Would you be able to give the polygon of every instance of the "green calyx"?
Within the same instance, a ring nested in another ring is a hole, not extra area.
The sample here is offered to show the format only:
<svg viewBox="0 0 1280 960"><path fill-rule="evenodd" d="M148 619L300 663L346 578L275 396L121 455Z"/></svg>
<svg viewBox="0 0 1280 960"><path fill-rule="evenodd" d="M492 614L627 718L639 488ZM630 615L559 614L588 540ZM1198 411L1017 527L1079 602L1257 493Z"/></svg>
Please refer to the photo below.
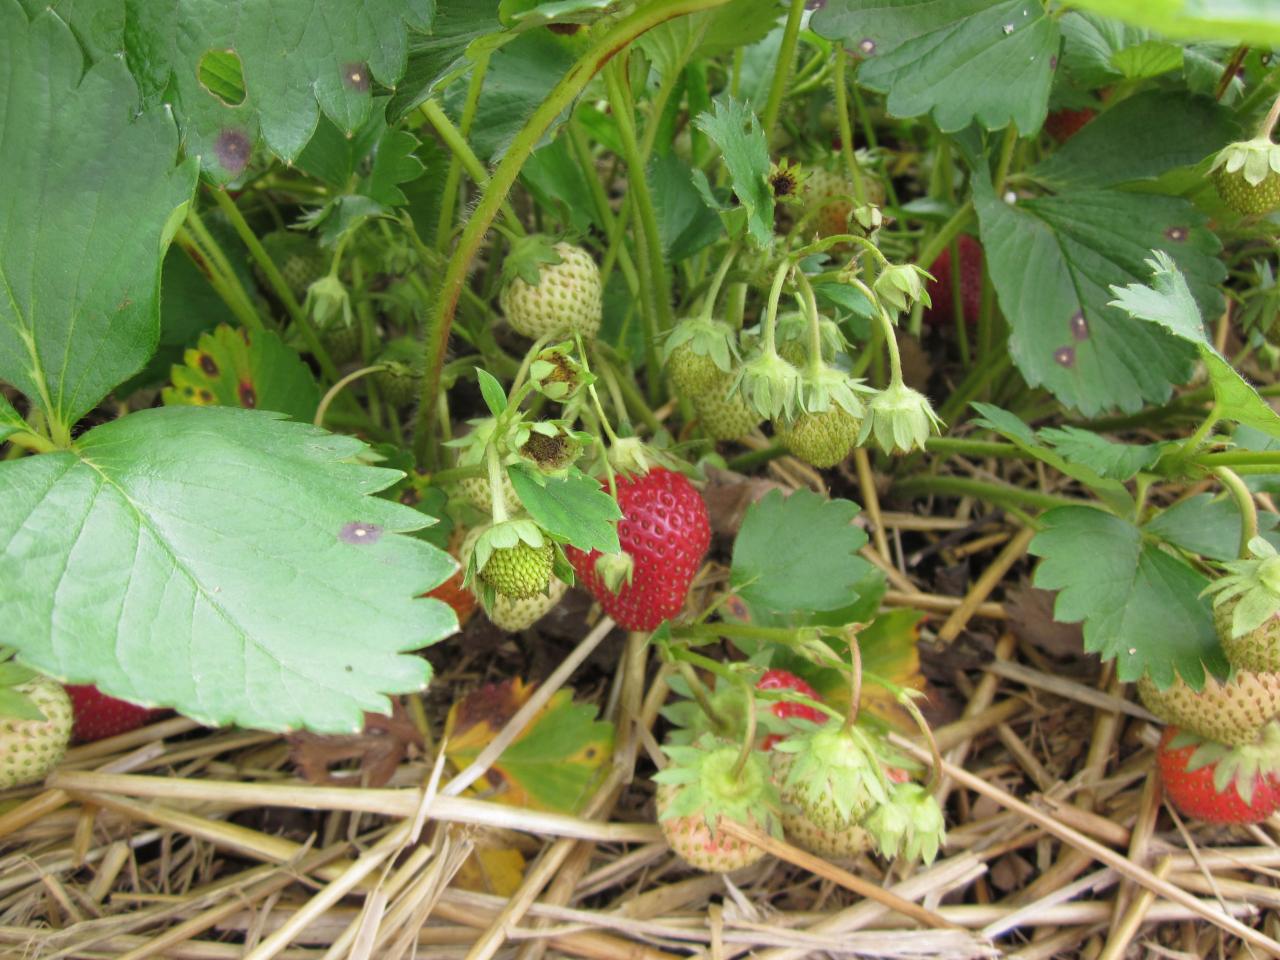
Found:
<svg viewBox="0 0 1280 960"><path fill-rule="evenodd" d="M676 787L674 798L661 815L662 820L699 815L714 833L718 817L725 817L738 823L755 826L775 836L781 836L781 802L778 790L772 781L768 763L758 751L752 751L741 764L740 745L712 736L704 736L691 746L665 745L664 750L672 763L653 777L656 782Z"/></svg>
<svg viewBox="0 0 1280 960"><path fill-rule="evenodd" d="M792 311L778 316L776 323L775 340L779 354L802 370L808 358L810 338L810 326L808 318L802 311ZM830 362L848 347L848 343L838 324L829 318L822 316L819 320L819 341L822 361Z"/></svg>
<svg viewBox="0 0 1280 960"><path fill-rule="evenodd" d="M874 839L883 855L890 858L901 856L911 860L922 859L927 863L932 863L945 839L945 817L937 800L920 785L911 781L894 785L889 799L877 807L862 824Z"/></svg>
<svg viewBox="0 0 1280 960"><path fill-rule="evenodd" d="M478 580L483 590L490 590L513 599L521 599L544 593L548 588L555 561L555 547L535 522L527 518L518 518L491 525L480 534L469 558L464 585ZM491 601L492 597L482 596L482 600Z"/></svg>
<svg viewBox="0 0 1280 960"><path fill-rule="evenodd" d="M929 437L943 426L926 397L897 380L870 401L870 414L863 423L858 443L864 442L873 434L877 443L886 453L907 453L915 449L923 449Z"/></svg>
<svg viewBox="0 0 1280 960"><path fill-rule="evenodd" d="M739 392L744 399L762 418L774 418L793 415L798 402L800 375L797 369L777 354L776 350L760 348L743 363L730 390Z"/></svg>
<svg viewBox="0 0 1280 960"><path fill-rule="evenodd" d="M931 301L926 290L926 283L933 277L915 264L897 264L885 267L875 280L874 289L881 303L900 313L909 310L914 302L920 302L927 307L931 305Z"/></svg>
<svg viewBox="0 0 1280 960"><path fill-rule="evenodd" d="M1215 608L1232 603L1229 638L1243 636L1255 630L1280 612L1280 556L1270 542L1261 537L1253 537L1247 545L1251 557L1222 564L1228 573L1206 587L1205 594L1212 595Z"/></svg>
<svg viewBox="0 0 1280 960"><path fill-rule="evenodd" d="M570 341L542 349L528 367L530 380L538 391L548 399L558 403L564 403L576 396L581 389L594 382L596 378L587 372L573 355L574 344Z"/></svg>
<svg viewBox="0 0 1280 960"><path fill-rule="evenodd" d="M845 727L843 720L834 719L823 727L788 739L774 746L774 752L791 757L782 790L807 807L824 807L829 804L844 825L856 822L871 808L888 800L891 785L884 771L879 753L871 736L857 727Z"/></svg>
<svg viewBox="0 0 1280 960"><path fill-rule="evenodd" d="M531 234L515 241L503 262L503 266L501 278L504 284L517 277L533 287L538 284L542 265L559 265L563 260L555 248L557 241L545 235Z"/></svg>
<svg viewBox="0 0 1280 960"><path fill-rule="evenodd" d="M1185 767L1191 773L1206 766L1214 765L1213 778L1215 790L1221 793L1233 786L1245 804L1251 804L1255 787L1260 778L1280 776L1280 721L1273 721L1265 728L1257 742L1249 745L1232 747L1205 738L1181 729L1168 745L1170 751L1194 745L1195 749Z"/></svg>
<svg viewBox="0 0 1280 960"><path fill-rule="evenodd" d="M590 435L568 429L562 421L538 421L522 427L518 434L520 455L542 473L548 475L562 475L577 458L583 447L594 439Z"/></svg>
<svg viewBox="0 0 1280 960"><path fill-rule="evenodd" d="M41 722L47 719L45 715L27 693L19 689L35 680L40 676L37 672L14 661L10 652L0 647L0 656L10 655L0 660L0 717L29 721Z"/></svg>
<svg viewBox="0 0 1280 960"><path fill-rule="evenodd" d="M323 333L350 328L354 325L354 318L348 289L336 275L328 274L313 282L307 289L303 308Z"/></svg>
<svg viewBox="0 0 1280 960"><path fill-rule="evenodd" d="M1268 137L1260 137L1247 141L1231 143L1216 155L1210 169L1210 174L1224 202L1233 209L1242 214L1266 214L1280 205L1280 144L1273 144Z"/></svg>
<svg viewBox="0 0 1280 960"><path fill-rule="evenodd" d="M688 396L696 396L714 385L718 377L731 371L738 356L738 350L733 330L725 323L704 317L681 320L672 330L663 345L662 359L677 391Z"/></svg>

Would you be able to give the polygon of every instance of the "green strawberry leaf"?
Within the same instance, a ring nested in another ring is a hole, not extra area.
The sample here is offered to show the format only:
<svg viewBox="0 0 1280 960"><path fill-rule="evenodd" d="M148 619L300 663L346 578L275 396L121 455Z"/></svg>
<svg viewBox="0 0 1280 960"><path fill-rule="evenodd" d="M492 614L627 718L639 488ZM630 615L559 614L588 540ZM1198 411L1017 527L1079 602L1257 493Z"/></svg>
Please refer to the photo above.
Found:
<svg viewBox="0 0 1280 960"><path fill-rule="evenodd" d="M46 10L52 10L69 26L92 63L118 54L124 49L126 22L125 0L34 0L18 0L31 20Z"/></svg>
<svg viewBox="0 0 1280 960"><path fill-rule="evenodd" d="M364 168L368 174L358 183L357 191L383 207L390 208L405 205L407 199L400 185L414 181L423 175L425 166L415 153L421 145L416 137L406 131L389 128L385 115L386 97L374 99L368 120L352 135L348 136L326 117L321 116L315 133L297 159L296 166L345 192L353 178Z"/></svg>
<svg viewBox="0 0 1280 960"><path fill-rule="evenodd" d="M516 25L524 29L556 23L588 24L596 20L614 4L615 0L553 0L549 2L542 0L499 0L499 15L502 22Z"/></svg>
<svg viewBox="0 0 1280 960"><path fill-rule="evenodd" d="M1232 498L1203 493L1179 501L1161 512L1143 526L1144 532L1206 559L1221 561L1231 561L1239 558L1242 524L1239 510ZM1266 511L1258 511L1259 534L1275 545L1280 546L1280 537L1275 530L1280 523L1280 515Z"/></svg>
<svg viewBox="0 0 1280 960"><path fill-rule="evenodd" d="M117 384L140 369L155 348L159 325L160 260L195 188L195 164L175 165L179 137L171 118L161 109L136 114L137 90L121 60L107 58L85 72L80 48L71 32L53 11L39 14L30 22L13 0L0 0L0 128L23 132L0 138L0 335L0 378L16 386L50 419L56 433L65 434Z"/></svg>
<svg viewBox="0 0 1280 960"><path fill-rule="evenodd" d="M692 170L686 162L672 153L656 156L649 166L648 175L663 249L670 263L684 260L718 240L723 234L723 226L715 211L706 205L693 181Z"/></svg>
<svg viewBox="0 0 1280 960"><path fill-rule="evenodd" d="M1125 80L1139 80L1159 76L1165 73L1181 69L1184 61L1184 53L1182 47L1170 42L1152 39L1117 51L1111 56L1110 63Z"/></svg>
<svg viewBox="0 0 1280 960"><path fill-rule="evenodd" d="M436 642L457 629L453 611L440 601L414 598L442 582L456 567L448 554L405 534L430 522L421 512L372 495L396 481L399 472L357 465L365 444L265 412L223 408L167 407L140 411L95 428L78 439L75 449L0 463L0 582L24 584L24 590L0 593L0 615L23 662L70 683L94 683L107 693L145 704L170 706L206 724L285 730L304 726L322 732L357 732L365 711L388 713L387 695L424 689L431 673L426 660L402 654Z"/></svg>
<svg viewBox="0 0 1280 960"><path fill-rule="evenodd" d="M1033 579L1038 588L1060 591L1055 602L1054 618L1063 623L1082 622L1086 650L1116 661L1119 680L1134 681L1147 672L1162 689L1179 676L1197 690L1203 685L1206 669L1217 676L1225 676L1227 664L1216 634L1208 601L1200 596L1209 581L1185 561L1144 540L1141 530L1129 522L1095 508L1070 506L1052 509L1041 516L1042 529L1030 543L1030 553L1041 558Z"/></svg>
<svg viewBox="0 0 1280 960"><path fill-rule="evenodd" d="M1135 322L1112 304L1109 286L1144 279L1150 272L1143 260L1154 247L1168 249L1191 278L1197 303L1215 316L1222 298L1217 286L1225 270L1215 255L1222 245L1205 224L1205 217L1183 199L1106 190L1073 192L1009 204L997 197L981 175L973 183L986 262L1003 311L1012 329L1008 348L1028 384L1049 388L1062 402L1090 416L1115 407L1132 413L1148 402L1166 402L1174 384L1186 382L1193 372L1194 350L1155 326Z"/></svg>
<svg viewBox="0 0 1280 960"><path fill-rule="evenodd" d="M491 767L491 785L497 801L505 804L571 814L579 813L613 753L614 731L612 724L596 719L596 706L574 702L572 689L558 690ZM459 769L467 767L492 740L537 688L517 679L480 688L452 707L447 725L446 752L451 763Z"/></svg>
<svg viewBox="0 0 1280 960"><path fill-rule="evenodd" d="M1070 462L1087 468L1103 478L1123 482L1132 479L1137 473L1152 466L1164 452L1164 444L1138 445L1113 441L1097 433L1069 426L1058 428L1043 428L1038 431L1039 438L1053 446L1058 454Z"/></svg>
<svg viewBox="0 0 1280 960"><path fill-rule="evenodd" d="M126 0L128 23L125 38L128 63L150 104L171 103L182 127L188 154L200 157L205 175L220 183L243 175L260 136L272 152L289 163L296 159L315 131L321 111L343 132L353 136L370 115L372 80L393 88L406 67L408 27L426 30L432 25L433 0L369 0L356 4L341 0L267 3L245 0ZM206 56L217 56L224 67L227 52L238 58L244 81L243 99L238 103L222 99L200 81Z"/></svg>
<svg viewBox="0 0 1280 960"><path fill-rule="evenodd" d="M746 214L749 232L759 247L767 246L773 238L774 199L767 182L770 160L766 138L755 113L747 106L728 96L722 96L715 101L711 112L703 113L696 118L694 125L719 146L735 192Z"/></svg>
<svg viewBox="0 0 1280 960"><path fill-rule="evenodd" d="M503 26L498 17L499 0L436 0L434 20L429 34L410 34L407 67L388 108L388 116L394 121L400 120L430 97L444 89L465 73L470 63L467 55L471 42L501 34Z"/></svg>
<svg viewBox="0 0 1280 960"><path fill-rule="evenodd" d="M1152 32L1110 18L1087 12L1069 11L1059 18L1064 42L1059 65L1064 74L1079 87L1086 89L1098 88L1121 79L1122 75L1115 62L1116 55L1131 47L1142 45L1153 38Z"/></svg>
<svg viewBox="0 0 1280 960"><path fill-rule="evenodd" d="M1093 464L1072 458L1047 446L1042 431L1040 437L1017 415L990 404L975 402L970 405L980 414L975 423L1002 435L1028 454L1061 473L1086 485L1101 499L1118 512L1129 515L1135 506L1132 497L1122 483L1099 472Z"/></svg>
<svg viewBox="0 0 1280 960"><path fill-rule="evenodd" d="M564 477L546 477L527 464L517 463L507 469L514 488L528 514L551 536L586 551L598 550L602 553L617 553L621 550L616 525L622 514L618 504L598 482L572 466Z"/></svg>
<svg viewBox="0 0 1280 960"><path fill-rule="evenodd" d="M312 373L296 352L287 346L274 332L267 330L255 332L222 324L211 333L202 333L196 347L186 350L183 365L175 365L171 372L172 385L164 388L162 395L165 405L228 406L275 411L307 423L312 419L320 400L319 389Z"/></svg>
<svg viewBox="0 0 1280 960"><path fill-rule="evenodd" d="M1054 188L1095 189L1130 181L1154 179L1173 169L1197 164L1240 136L1240 129L1229 111L1211 98L1176 91L1154 90L1134 95L1100 114L1031 171L1032 175Z"/></svg>
<svg viewBox="0 0 1280 960"><path fill-rule="evenodd" d="M593 227L602 227L587 176L595 176L594 171L586 173L570 149L569 138L561 136L535 151L521 169L520 175L521 181L534 197L544 211L558 218L563 228L584 235Z"/></svg>
<svg viewBox="0 0 1280 960"><path fill-rule="evenodd" d="M1150 286L1137 283L1122 287L1113 285L1111 289L1116 298L1111 305L1122 309L1134 318L1149 321L1195 347L1204 363L1214 392L1217 412L1224 418L1262 431L1273 437L1280 437L1280 416L1232 366L1209 341L1202 319L1201 309L1178 265L1164 251L1156 250L1147 265L1151 273Z"/></svg>
<svg viewBox="0 0 1280 960"><path fill-rule="evenodd" d="M31 429L24 419L4 396L0 393L0 444L14 434L22 432L27 432Z"/></svg>
<svg viewBox="0 0 1280 960"><path fill-rule="evenodd" d="M733 548L731 583L735 591L749 606L767 611L824 611L845 607L857 598L856 585L864 579L868 563L856 554L867 542L866 533L852 522L860 510L857 504L843 499L828 500L810 491L798 490L786 497L774 489L747 510Z"/></svg>
<svg viewBox="0 0 1280 960"><path fill-rule="evenodd" d="M495 418L500 416L506 410L508 403L506 392L496 378L486 370L476 367L475 369L482 396L490 412Z"/></svg>
<svg viewBox="0 0 1280 960"><path fill-rule="evenodd" d="M1044 121L1060 40L1059 28L1038 0L872 0L830 0L812 16L811 26L820 36L843 40L848 48L867 58L858 72L858 84L886 94L889 113L902 118L930 114L942 132L955 132L977 123L989 130L1014 124L1023 136L1038 130Z"/></svg>
<svg viewBox="0 0 1280 960"><path fill-rule="evenodd" d="M671 19L642 35L637 43L663 78L672 78L691 61L725 55L760 40L774 27L780 14L775 0L731 0L723 6Z"/></svg>
<svg viewBox="0 0 1280 960"><path fill-rule="evenodd" d="M1219 40L1234 43L1245 43L1257 47L1280 47L1280 20L1276 18L1274 0L1230 0L1223 2L1208 0L1072 0L1072 6L1094 10L1101 14L1154 30L1168 37L1197 40Z"/></svg>

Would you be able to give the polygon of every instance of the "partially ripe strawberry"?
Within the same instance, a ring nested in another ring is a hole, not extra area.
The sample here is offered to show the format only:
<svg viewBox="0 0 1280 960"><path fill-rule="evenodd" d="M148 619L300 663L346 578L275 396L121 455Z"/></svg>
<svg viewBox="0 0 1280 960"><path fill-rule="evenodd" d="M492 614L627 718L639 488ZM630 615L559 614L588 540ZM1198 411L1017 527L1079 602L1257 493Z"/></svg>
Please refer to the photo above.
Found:
<svg viewBox="0 0 1280 960"><path fill-rule="evenodd" d="M1186 816L1212 823L1249 824L1263 821L1280 807L1280 785L1277 781L1278 760L1280 756L1280 728L1272 724L1260 745L1233 749L1183 733L1176 727L1165 727L1157 751L1157 759L1166 794L1172 803Z"/></svg>
<svg viewBox="0 0 1280 960"><path fill-rule="evenodd" d="M0 764L0 790L41 782L62 758L70 738L73 722L71 704L62 686L52 679L10 663L1 664L5 669L6 685L0 689Z"/></svg>
<svg viewBox="0 0 1280 960"><path fill-rule="evenodd" d="M104 694L93 685L67 685L65 689L73 710L74 722L72 737L77 742L92 742L130 732L143 726L168 711L145 707Z"/></svg>
<svg viewBox="0 0 1280 960"><path fill-rule="evenodd" d="M657 802L659 823L671 849L689 865L708 872L728 872L748 866L763 858L764 850L729 834L721 828L726 818L778 837L781 833L778 795L763 757L753 752L742 760L738 746L707 737L693 746L668 746L664 749L673 762L653 778L659 783Z"/></svg>
<svg viewBox="0 0 1280 960"><path fill-rule="evenodd" d="M820 703L822 698L814 688L800 677L789 671L777 668L766 670L756 685L757 690L788 690ZM828 718L822 711L794 700L780 700L770 704L770 711L781 720L802 719L818 725L824 724ZM768 734L762 742L761 748L767 752L778 742L786 738L780 734Z"/></svg>
<svg viewBox="0 0 1280 960"><path fill-rule="evenodd" d="M960 262L959 277L961 303L966 324L972 326L977 324L980 312L983 269L983 251L977 240L965 233L956 239ZM926 270L935 278L925 288L932 305L924 312L924 322L933 326L953 325L955 321L953 286L956 272L948 246Z"/></svg>
<svg viewBox="0 0 1280 960"><path fill-rule="evenodd" d="M617 500L623 516L617 525L621 550L631 562L631 580L620 583L616 591L610 588L597 564L602 555L596 549L588 553L569 545L564 550L579 579L617 624L626 630L650 631L682 611L690 586L710 543L710 516L700 494L684 476L661 467L640 475L617 479Z"/></svg>
<svg viewBox="0 0 1280 960"><path fill-rule="evenodd" d="M1136 687L1143 704L1162 720L1214 741L1232 746L1241 746L1256 743L1267 724L1280 713L1280 674L1238 671L1224 683L1208 675L1200 692L1195 691L1179 677L1163 691L1145 674Z"/></svg>
<svg viewBox="0 0 1280 960"><path fill-rule="evenodd" d="M1074 109L1066 108L1049 113L1044 123L1044 129L1057 143L1064 143L1077 133L1097 115L1095 110L1091 108Z"/></svg>
<svg viewBox="0 0 1280 960"><path fill-rule="evenodd" d="M598 266L587 250L565 242L558 242L551 248L560 263L550 263L540 256L529 258L527 263L510 276L500 293L500 303L503 313L513 329L531 339L579 334L589 340L595 337L602 319L602 283ZM537 238L527 238L532 244L545 243Z"/></svg>

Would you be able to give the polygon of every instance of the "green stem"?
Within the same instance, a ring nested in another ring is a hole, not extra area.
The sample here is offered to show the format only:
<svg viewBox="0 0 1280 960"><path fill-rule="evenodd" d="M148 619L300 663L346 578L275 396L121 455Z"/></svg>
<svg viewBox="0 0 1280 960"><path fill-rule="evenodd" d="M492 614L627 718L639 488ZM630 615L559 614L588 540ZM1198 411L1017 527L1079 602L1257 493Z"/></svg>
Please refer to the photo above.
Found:
<svg viewBox="0 0 1280 960"><path fill-rule="evenodd" d="M793 69L801 21L805 5L805 0L791 0L786 23L780 47L773 80L762 119L762 126L767 141L771 142L783 98Z"/></svg>
<svg viewBox="0 0 1280 960"><path fill-rule="evenodd" d="M1185 460L1195 455L1208 437L1213 429L1221 418L1221 412L1216 402L1201 424L1183 444L1181 448L1180 458Z"/></svg>
<svg viewBox="0 0 1280 960"><path fill-rule="evenodd" d="M770 291L766 314L762 326L762 342L761 349L765 355L776 355L775 340L776 317L782 291L788 275L793 267L791 260L785 260L777 267Z"/></svg>
<svg viewBox="0 0 1280 960"><path fill-rule="evenodd" d="M359 369L343 377L334 383L326 392L319 404L313 419L313 424L318 427L322 427L329 408L336 396L349 384L367 375L386 368L386 364L373 364Z"/></svg>
<svg viewBox="0 0 1280 960"><path fill-rule="evenodd" d="M326 378L332 382L339 378L337 370L315 327L300 306L279 270L229 195L223 189L214 187L210 189L215 201L247 248L251 256L261 269L273 291L284 306L291 320L298 328Z"/></svg>
<svg viewBox="0 0 1280 960"><path fill-rule="evenodd" d="M908 498L933 494L948 496L969 497L997 504L1025 505L1042 509L1073 505L1084 505L1085 501L1023 488L1006 484L952 476L925 476L915 477L895 483L892 490L895 495Z"/></svg>
<svg viewBox="0 0 1280 960"><path fill-rule="evenodd" d="M1277 96L1260 126L1257 135L1257 139L1263 139L1269 141L1278 121L1280 121L1280 96Z"/></svg>
<svg viewBox="0 0 1280 960"><path fill-rule="evenodd" d="M729 0L652 0L602 33L562 78L524 124L493 173L446 266L432 313L426 326L425 375L415 426L414 446L419 459L423 460L432 443L439 377L454 315L471 263L483 243L484 236L526 161L552 123L570 106L600 69L636 38L659 24L683 15L721 6Z"/></svg>
<svg viewBox="0 0 1280 960"><path fill-rule="evenodd" d="M823 367L821 340L821 322L814 291L810 282L801 270L796 270L796 279L801 291L806 318L808 322L809 346L808 368L810 375L816 378L821 374Z"/></svg>
<svg viewBox="0 0 1280 960"><path fill-rule="evenodd" d="M1262 466L1271 467L1280 473L1280 450L1258 451L1232 450L1228 451L1201 454L1193 457L1192 462L1210 468L1222 466L1230 467L1243 466Z"/></svg>
<svg viewBox="0 0 1280 960"><path fill-rule="evenodd" d="M199 239L199 235L208 236L207 231L195 229L194 211L189 214L187 223L180 227L175 236L175 241L196 267L207 279L215 292L243 326L255 332L264 329L263 322L234 273L225 273L210 250Z"/></svg>
<svg viewBox="0 0 1280 960"><path fill-rule="evenodd" d="M640 284L634 263L625 244L613 244L612 240L617 234L617 223L602 182L596 171L596 167L589 144L580 122L571 118L566 125L569 142L588 188L599 220L611 242L601 272L602 286L607 286L612 267L612 260L616 258L633 296L639 295Z"/></svg>
<svg viewBox="0 0 1280 960"><path fill-rule="evenodd" d="M43 453L49 453L57 451L61 447L50 439L33 432L22 431L11 435L6 439L17 447L31 451L38 454Z"/></svg>
<svg viewBox="0 0 1280 960"><path fill-rule="evenodd" d="M738 676L738 681L744 692L744 707L746 712L745 729L740 750L731 774L735 780L740 778L745 767L755 750L755 743L757 724L756 706L753 685L746 677Z"/></svg>
<svg viewBox="0 0 1280 960"><path fill-rule="evenodd" d="M739 249L738 245L735 243L730 246L713 277L705 295L701 312L702 319L710 320L714 312L714 308L719 292L737 254Z"/></svg>
<svg viewBox="0 0 1280 960"><path fill-rule="evenodd" d="M633 376L628 376L621 368L619 358L612 348L598 339L593 346L599 359L614 375L630 414L644 423L651 433L657 435L662 429L662 425L637 386Z"/></svg>
<svg viewBox="0 0 1280 960"><path fill-rule="evenodd" d="M490 442L485 449L487 471L491 489L491 511L492 523L497 524L503 522L508 519L505 495L502 482L503 478L502 467L496 444Z"/></svg>
<svg viewBox="0 0 1280 960"><path fill-rule="evenodd" d="M926 270L965 228L972 219L974 214L973 201L969 200L957 209L953 214L938 230L921 249L917 258L917 264ZM958 276L954 271L959 267L953 265L953 275Z"/></svg>
<svg viewBox="0 0 1280 960"><path fill-rule="evenodd" d="M1000 194L1009 173L1015 148L1018 141L1018 132L1015 125L1011 123L1005 130L995 176L993 181L996 194Z"/></svg>
<svg viewBox="0 0 1280 960"><path fill-rule="evenodd" d="M707 689L691 664L683 659L674 659L677 669L685 680L692 696L699 707L712 723L713 727L721 734L727 733L731 728L730 724L721 716L714 706Z"/></svg>
<svg viewBox="0 0 1280 960"><path fill-rule="evenodd" d="M944 437L932 437L926 443L926 450L931 453L949 455L957 455L978 458L994 457L1005 459L1022 459L1027 460L1034 459L1012 443L973 440L964 438Z"/></svg>
<svg viewBox="0 0 1280 960"><path fill-rule="evenodd" d="M841 140L841 153L854 188L854 196L859 207L867 201L866 187L853 145L852 129L849 119L846 71L847 55L842 45L837 42L833 46L835 61L833 79L836 111Z"/></svg>
<svg viewBox="0 0 1280 960"><path fill-rule="evenodd" d="M1213 470L1214 474L1233 497L1241 514L1242 524L1239 551L1239 556L1246 560L1250 555L1248 545L1252 539L1258 535L1258 515L1252 493L1239 475L1229 468L1221 466Z"/></svg>

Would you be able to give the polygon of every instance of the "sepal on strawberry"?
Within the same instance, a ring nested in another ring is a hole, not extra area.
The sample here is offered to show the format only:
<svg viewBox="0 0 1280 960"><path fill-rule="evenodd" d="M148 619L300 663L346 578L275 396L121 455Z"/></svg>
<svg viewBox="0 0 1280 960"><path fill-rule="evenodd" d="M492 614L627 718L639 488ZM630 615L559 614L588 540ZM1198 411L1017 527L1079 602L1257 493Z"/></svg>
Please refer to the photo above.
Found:
<svg viewBox="0 0 1280 960"><path fill-rule="evenodd" d="M673 385L680 394L694 398L711 389L731 370L739 355L733 331L726 323L705 317L683 319L673 328L664 343L662 358Z"/></svg>
<svg viewBox="0 0 1280 960"><path fill-rule="evenodd" d="M740 392L745 401L763 418L773 418L792 415L797 407L799 397L800 375L798 370L784 359L774 350L761 347L745 360L739 370L731 390Z"/></svg>
<svg viewBox="0 0 1280 960"><path fill-rule="evenodd" d="M926 307L932 305L926 284L935 278L914 264L896 264L885 267L876 279L874 285L874 291L881 302L897 312L906 312L915 302L920 302Z"/></svg>
<svg viewBox="0 0 1280 960"><path fill-rule="evenodd" d="M548 399L563 404L575 397L583 388L595 382L595 377L585 370L573 355L574 343L567 341L542 349L530 363L529 378L539 392Z"/></svg>
<svg viewBox="0 0 1280 960"><path fill-rule="evenodd" d="M1280 144L1273 143L1269 137L1257 137L1251 140L1234 142L1223 148L1215 157L1209 172L1221 198L1232 209L1243 214L1266 214L1280 206Z"/></svg>
<svg viewBox="0 0 1280 960"><path fill-rule="evenodd" d="M691 866L710 872L726 872L747 866L764 857L764 851L727 834L720 828L726 819L781 837L781 801L766 760L754 750L743 757L739 745L707 736L691 746L666 745L665 750L673 763L652 778L659 783L659 823L672 849Z"/></svg>
<svg viewBox="0 0 1280 960"><path fill-rule="evenodd" d="M882 855L889 858L901 857L911 860L921 859L926 863L932 863L945 839L945 816L935 797L919 784L907 781L895 783L888 800L877 807L865 820L864 827L875 841Z"/></svg>
<svg viewBox="0 0 1280 960"><path fill-rule="evenodd" d="M787 313L780 313L776 320L775 333L775 344L780 355L799 369L803 369L809 358L810 330L809 320L804 312L792 311ZM849 345L839 325L828 317L819 317L819 342L822 361L829 362L846 349Z"/></svg>
<svg viewBox="0 0 1280 960"><path fill-rule="evenodd" d="M578 334L587 339L594 339L602 319L602 282L598 266L586 249L561 241L553 244L546 236L531 235L516 242L503 264L504 283L499 296L500 306L512 329L531 339Z"/></svg>
<svg viewBox="0 0 1280 960"><path fill-rule="evenodd" d="M1215 619L1223 646L1229 661L1238 668L1255 671L1280 671L1280 569L1280 556L1273 545L1263 537L1253 537L1247 545L1252 557L1224 563L1227 574L1211 583L1205 593L1213 596Z"/></svg>
<svg viewBox="0 0 1280 960"><path fill-rule="evenodd" d="M776 745L773 752L778 759L783 800L797 805L811 822L826 830L837 831L856 825L876 806L888 801L890 785L873 736L856 726L846 726L842 719L834 718L820 728L795 736Z"/></svg>
<svg viewBox="0 0 1280 960"><path fill-rule="evenodd" d="M1273 723L1265 731L1257 744L1234 748L1198 737L1172 726L1164 728L1157 752L1157 760L1168 799L1185 815L1213 823L1245 824L1261 822L1280 808L1280 724Z"/></svg>
<svg viewBox="0 0 1280 960"><path fill-rule="evenodd" d="M555 546L533 520L522 518L503 521L483 529L476 541L468 562L467 583L480 582L483 600L489 601L485 588L512 599L524 599L546 591L555 565Z"/></svg>
<svg viewBox="0 0 1280 960"><path fill-rule="evenodd" d="M591 434L572 430L567 421L536 421L522 426L517 435L519 442L519 455L542 474L549 476L562 476L578 457L584 447L595 440Z"/></svg>
<svg viewBox="0 0 1280 960"><path fill-rule="evenodd" d="M72 707L66 691L54 680L7 659L0 661L0 791L39 782L56 766L64 754L70 738L73 725Z"/></svg>
<svg viewBox="0 0 1280 960"><path fill-rule="evenodd" d="M923 449L928 439L943 426L926 397L922 394L900 382L893 382L869 402L870 414L863 422L858 442L863 444L872 434L881 449L890 454L897 452L906 453L916 449Z"/></svg>

